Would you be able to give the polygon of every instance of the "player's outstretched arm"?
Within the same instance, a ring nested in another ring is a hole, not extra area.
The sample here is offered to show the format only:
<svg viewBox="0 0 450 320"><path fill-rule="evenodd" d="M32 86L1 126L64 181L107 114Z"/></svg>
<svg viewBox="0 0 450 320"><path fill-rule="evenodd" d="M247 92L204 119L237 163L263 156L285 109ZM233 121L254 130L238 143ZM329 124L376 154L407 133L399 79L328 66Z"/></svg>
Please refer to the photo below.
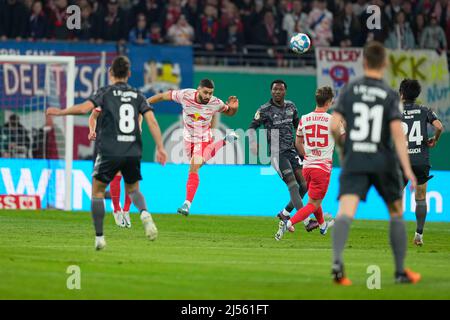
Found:
<svg viewBox="0 0 450 320"><path fill-rule="evenodd" d="M153 112L154 111L147 111L144 115L144 117L149 128L149 130L155 142L157 149L157 161L162 164L164 165L166 163L167 159L167 154L164 148L163 143L161 131L158 123Z"/></svg>
<svg viewBox="0 0 450 320"><path fill-rule="evenodd" d="M96 139L96 131L97 119L100 113L101 112L97 111L94 109L91 113L88 123L89 125L89 131L88 138L91 142L92 141Z"/></svg>
<svg viewBox="0 0 450 320"><path fill-rule="evenodd" d="M230 116L232 116L236 114L239 106L239 101L236 96L230 96L226 104L227 108L224 112L223 110L223 114Z"/></svg>
<svg viewBox="0 0 450 320"><path fill-rule="evenodd" d="M147 99L147 101L149 104L153 104L164 101L171 101L172 99L171 95L171 91L166 91L168 92L161 93L154 95Z"/></svg>
<svg viewBox="0 0 450 320"><path fill-rule="evenodd" d="M412 170L409 157L407 150L407 144L406 137L404 133L401 120L397 120L390 121L390 128L391 134L399 160L405 176L411 183L412 188L415 189L417 186L417 181L415 176Z"/></svg>
<svg viewBox="0 0 450 320"><path fill-rule="evenodd" d="M53 107L51 107L46 110L46 114L49 115L59 116L74 115L81 115L86 114L93 110L95 107L94 103L92 101L88 100L80 104L75 105L66 109L61 109Z"/></svg>

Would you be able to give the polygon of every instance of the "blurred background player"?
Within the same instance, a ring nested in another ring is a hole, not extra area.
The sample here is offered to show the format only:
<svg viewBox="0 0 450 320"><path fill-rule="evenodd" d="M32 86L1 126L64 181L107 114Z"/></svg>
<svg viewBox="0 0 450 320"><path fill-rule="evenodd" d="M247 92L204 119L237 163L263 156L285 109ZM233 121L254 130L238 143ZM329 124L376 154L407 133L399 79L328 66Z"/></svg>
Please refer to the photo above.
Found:
<svg viewBox="0 0 450 320"><path fill-rule="evenodd" d="M120 170L109 185L110 189L110 196L112 201L113 207L113 215L116 225L120 227L124 227L131 228L131 219L129 213L131 202L129 195L125 191L125 198L123 210L120 204L121 192L121 183L122 175ZM95 108L91 113L89 120L89 132L88 139L91 141L95 141L94 152L94 163L97 156L98 151L97 150L98 143L97 136L97 122L101 112L101 108ZM142 133L142 117L143 116L139 115L139 127Z"/></svg>
<svg viewBox="0 0 450 320"><path fill-rule="evenodd" d="M275 80L270 84L271 94L271 99L258 109L249 127L249 135L251 152L256 155L258 151L258 147L256 139L256 129L263 125L267 132L267 142L272 165L287 186L290 194L290 203L278 214L278 218L284 222L290 219L289 213L294 207L298 210L303 207L302 199L306 192L306 184L302 175L302 170L301 159L294 146L294 133L299 123L299 119L297 109L293 102L285 99L287 88L287 84L282 80ZM305 227L308 232L318 227L317 221L308 218L304 220ZM291 227L290 232L295 231Z"/></svg>
<svg viewBox="0 0 450 320"><path fill-rule="evenodd" d="M331 115L326 113L332 104L334 95L330 86L317 89L315 98L317 105L315 111L301 117L297 132L296 143L296 148L300 155L304 157L302 172L306 182L309 197L308 204L299 210L293 217L288 220L280 221L279 225L279 229L275 237L276 240L280 240L286 231L294 225L306 219L313 213L316 218L322 235L326 234L328 229L335 221L325 222L321 204L327 192L331 174L333 153L335 144L330 128ZM345 133L341 125L341 134Z"/></svg>
<svg viewBox="0 0 450 320"><path fill-rule="evenodd" d="M367 193L373 184L386 204L390 215L390 240L395 262L395 283L414 283L420 281L420 275L404 268L404 263L407 247L405 223L403 219L403 207L402 200L404 184L402 180L399 161L406 178L410 180L413 187L416 187L416 178L412 170L406 147L406 141L402 126L399 96L382 80L387 63L386 51L382 44L374 41L365 46L363 53L363 66L365 76L350 83L342 91L332 117L331 128L334 139L340 145L344 145L339 195L339 210L335 223L333 235L333 246L334 254L332 272L336 283L342 285L351 285L351 281L345 277L343 259L343 252L349 233L350 226L357 209L360 200L365 201ZM347 133L345 139L341 139L341 124L345 120Z"/></svg>
<svg viewBox="0 0 450 320"><path fill-rule="evenodd" d="M140 170L142 151L142 144L141 131L139 127L139 114L144 116L157 147L157 162L164 164L168 156L164 149L160 129L152 108L141 93L127 84L130 74L130 63L127 57L119 56L113 62L109 72L111 85L100 88L93 96L83 103L63 110L55 108L47 108L47 114L61 116L86 114L96 108L101 108L102 118L99 127L99 137L98 154L96 158L93 177L91 208L96 235L95 242L95 249L100 250L107 246L103 233L103 222L105 214L104 197L106 188L120 170L124 178L126 190L133 202L140 212L146 235L150 240L155 240L158 232L151 215L147 210L145 199L139 189L139 182L142 178Z"/></svg>
<svg viewBox="0 0 450 320"><path fill-rule="evenodd" d="M190 161L189 175L186 187L186 199L182 206L176 211L187 217L199 183L199 176L198 171L203 164L210 159L227 143L233 142L239 137L233 132L227 134L223 140L215 142L211 131L211 125L214 115L218 112L231 116L237 112L238 106L238 99L234 96L230 96L226 103L214 96L214 84L212 80L206 79L201 80L197 89L192 89L174 90L154 95L147 100L151 105L163 101L173 101L182 104L184 129L183 133L186 153Z"/></svg>
<svg viewBox="0 0 450 320"><path fill-rule="evenodd" d="M432 110L425 106L416 104L416 100L421 91L421 86L417 80L406 79L401 82L399 90L400 96L404 106L403 115L403 126L404 132L408 141L408 151L413 171L417 179L417 186L415 194L416 205L415 212L417 225L413 243L418 246L423 246L423 233L427 212L426 191L427 193L427 183L433 176L429 176L430 170L429 148L435 147L443 131L443 125ZM435 133L433 138L428 139L428 124L433 125Z"/></svg>

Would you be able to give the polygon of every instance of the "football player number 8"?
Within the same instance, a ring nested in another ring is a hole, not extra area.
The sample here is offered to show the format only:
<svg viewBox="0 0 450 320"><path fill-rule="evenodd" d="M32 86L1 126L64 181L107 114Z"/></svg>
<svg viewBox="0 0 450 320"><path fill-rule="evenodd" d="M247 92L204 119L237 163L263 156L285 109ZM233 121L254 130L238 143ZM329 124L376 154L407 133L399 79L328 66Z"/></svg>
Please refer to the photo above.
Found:
<svg viewBox="0 0 450 320"><path fill-rule="evenodd" d="M350 132L350 139L353 141L364 141L370 136L371 142L375 143L379 143L381 140L381 135L383 115L384 110L382 105L376 105L371 108L366 104L358 102L353 104L353 112L356 116L354 122L354 128ZM370 125L370 121L372 121L372 125Z"/></svg>
<svg viewBox="0 0 450 320"><path fill-rule="evenodd" d="M134 111L134 107L130 104L123 104L120 106L119 113L120 118L119 123L119 128L122 133L128 134L133 132L135 128Z"/></svg>

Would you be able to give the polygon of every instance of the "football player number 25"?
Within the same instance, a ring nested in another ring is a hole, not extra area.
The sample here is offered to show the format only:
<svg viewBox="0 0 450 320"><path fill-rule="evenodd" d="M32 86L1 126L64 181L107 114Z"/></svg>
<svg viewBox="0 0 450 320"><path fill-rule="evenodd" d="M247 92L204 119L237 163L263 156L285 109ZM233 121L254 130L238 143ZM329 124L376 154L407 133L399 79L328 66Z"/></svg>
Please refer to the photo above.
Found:
<svg viewBox="0 0 450 320"><path fill-rule="evenodd" d="M384 110L382 105L376 105L371 108L365 103L358 102L353 104L353 113L355 114L354 127L350 132L350 139L353 141L364 141L370 136L370 141L373 143L379 143L381 140L381 135L383 115ZM369 123L372 122L372 125Z"/></svg>
<svg viewBox="0 0 450 320"><path fill-rule="evenodd" d="M130 104L123 104L120 106L119 113L120 118L119 123L119 128L122 133L128 134L133 132L135 128L134 111L134 107Z"/></svg>
<svg viewBox="0 0 450 320"><path fill-rule="evenodd" d="M404 122L402 122L403 130L408 139L409 142L413 142L417 145L421 145L424 139L422 135L421 130L420 121L414 121L412 125L411 130L409 130L408 124Z"/></svg>
<svg viewBox="0 0 450 320"><path fill-rule="evenodd" d="M318 147L320 148L327 147L329 142L328 139L328 129L326 126L318 125L308 125L310 126L305 126L305 132L306 142L309 147Z"/></svg>

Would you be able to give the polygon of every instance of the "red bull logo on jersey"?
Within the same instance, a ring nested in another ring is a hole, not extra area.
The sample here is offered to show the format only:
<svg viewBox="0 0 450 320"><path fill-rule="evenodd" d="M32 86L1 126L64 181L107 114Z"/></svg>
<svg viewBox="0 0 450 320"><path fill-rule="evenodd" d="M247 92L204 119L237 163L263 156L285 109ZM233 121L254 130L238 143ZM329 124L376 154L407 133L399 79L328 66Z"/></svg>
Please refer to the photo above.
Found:
<svg viewBox="0 0 450 320"><path fill-rule="evenodd" d="M200 113L195 113L193 114L188 114L189 117L193 119L194 122L201 121L205 121L209 120L207 119L199 114Z"/></svg>

